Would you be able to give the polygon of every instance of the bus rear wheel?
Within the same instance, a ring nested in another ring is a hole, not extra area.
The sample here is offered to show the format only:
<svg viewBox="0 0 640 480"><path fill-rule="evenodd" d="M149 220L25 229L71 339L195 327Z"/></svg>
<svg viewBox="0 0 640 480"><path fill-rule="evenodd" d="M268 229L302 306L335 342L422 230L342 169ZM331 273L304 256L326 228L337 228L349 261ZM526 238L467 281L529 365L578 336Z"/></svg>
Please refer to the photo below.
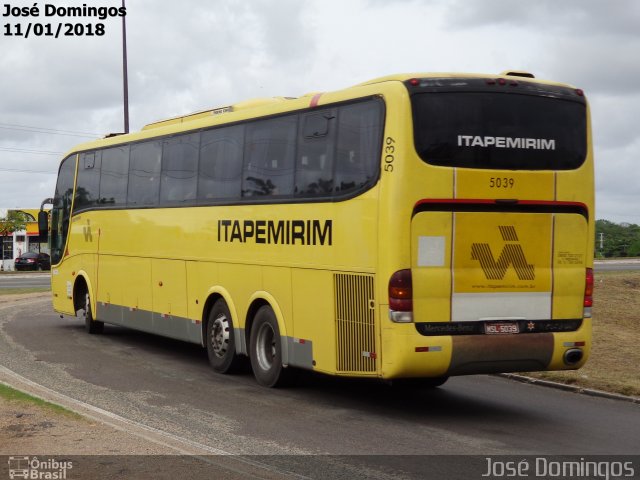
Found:
<svg viewBox="0 0 640 480"><path fill-rule="evenodd" d="M85 296L85 305L84 309L85 325L85 330L90 334L102 334L104 330L104 323L100 321L94 319L92 311L90 298L88 292Z"/></svg>
<svg viewBox="0 0 640 480"><path fill-rule="evenodd" d="M276 387L283 386L288 382L290 375L289 369L284 369L282 361L282 345L277 321L273 310L267 305L259 308L256 314L250 336L250 357L252 369L257 382L261 385L267 387Z"/></svg>
<svg viewBox="0 0 640 480"><path fill-rule="evenodd" d="M231 314L225 301L221 299L216 301L211 310L208 317L207 328L207 351L210 364L214 370L219 373L231 373L239 370L243 363L241 358L236 354L235 343L235 334Z"/></svg>

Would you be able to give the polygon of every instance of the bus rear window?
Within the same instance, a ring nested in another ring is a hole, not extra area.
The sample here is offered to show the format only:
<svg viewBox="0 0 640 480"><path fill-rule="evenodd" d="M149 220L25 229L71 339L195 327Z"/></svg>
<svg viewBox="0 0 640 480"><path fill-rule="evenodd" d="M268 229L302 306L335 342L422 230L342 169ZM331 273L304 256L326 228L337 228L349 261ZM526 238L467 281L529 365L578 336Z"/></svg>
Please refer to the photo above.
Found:
<svg viewBox="0 0 640 480"><path fill-rule="evenodd" d="M587 144L586 131L586 107L584 102L542 96L495 92L447 92L416 93L412 97L412 104L416 150L422 159L431 165L487 169L534 170L567 170L579 168L585 160Z"/></svg>

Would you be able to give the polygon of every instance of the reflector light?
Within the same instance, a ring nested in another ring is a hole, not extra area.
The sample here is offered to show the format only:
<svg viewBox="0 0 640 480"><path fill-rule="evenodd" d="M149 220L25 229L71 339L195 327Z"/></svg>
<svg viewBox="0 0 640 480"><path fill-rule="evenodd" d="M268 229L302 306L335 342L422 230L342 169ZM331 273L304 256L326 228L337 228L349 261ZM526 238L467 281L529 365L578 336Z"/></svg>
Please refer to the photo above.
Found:
<svg viewBox="0 0 640 480"><path fill-rule="evenodd" d="M412 311L412 284L411 269L404 269L396 272L392 275L389 281L388 291L389 297L389 309L396 311Z"/></svg>
<svg viewBox="0 0 640 480"><path fill-rule="evenodd" d="M416 353L425 352L441 352L442 350L442 346L423 346L419 347L415 347L415 351Z"/></svg>
<svg viewBox="0 0 640 480"><path fill-rule="evenodd" d="M414 78L413 78L409 80L410 85L414 86L418 86L420 82L419 81L418 79Z"/></svg>
<svg viewBox="0 0 640 480"><path fill-rule="evenodd" d="M497 81L499 85L503 86L507 84L507 81L505 79L501 78L500 77Z"/></svg>
<svg viewBox="0 0 640 480"><path fill-rule="evenodd" d="M390 320L396 323L409 323L413 322L412 282L411 269L404 269L396 272L392 275L389 281L388 291L389 299L389 316Z"/></svg>
<svg viewBox="0 0 640 480"><path fill-rule="evenodd" d="M578 96L584 96L584 91L581 89L576 89L575 92Z"/></svg>
<svg viewBox="0 0 640 480"><path fill-rule="evenodd" d="M593 296L592 298L593 292L594 278L593 269L591 268L587 268L586 271L585 289L584 298L584 307L592 307L593 303Z"/></svg>

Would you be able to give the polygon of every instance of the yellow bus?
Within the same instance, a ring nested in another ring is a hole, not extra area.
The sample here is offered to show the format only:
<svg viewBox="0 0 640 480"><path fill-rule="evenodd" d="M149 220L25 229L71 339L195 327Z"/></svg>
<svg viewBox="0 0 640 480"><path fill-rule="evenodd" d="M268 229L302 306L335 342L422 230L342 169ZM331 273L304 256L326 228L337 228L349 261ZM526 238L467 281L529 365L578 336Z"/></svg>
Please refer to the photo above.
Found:
<svg viewBox="0 0 640 480"><path fill-rule="evenodd" d="M68 316L84 315L88 333L101 333L106 322L202 345L215 372L228 373L249 362L259 385L281 386L295 368L343 376L379 378L393 382L439 386L450 376L481 373L575 369L585 364L591 347L592 257L594 238L594 182L589 110L583 91L574 87L537 79L527 72L504 72L499 75L457 74L412 74L380 78L339 91L251 101L150 124L137 133L110 137L75 147L61 162L53 204L50 232L54 310Z"/></svg>

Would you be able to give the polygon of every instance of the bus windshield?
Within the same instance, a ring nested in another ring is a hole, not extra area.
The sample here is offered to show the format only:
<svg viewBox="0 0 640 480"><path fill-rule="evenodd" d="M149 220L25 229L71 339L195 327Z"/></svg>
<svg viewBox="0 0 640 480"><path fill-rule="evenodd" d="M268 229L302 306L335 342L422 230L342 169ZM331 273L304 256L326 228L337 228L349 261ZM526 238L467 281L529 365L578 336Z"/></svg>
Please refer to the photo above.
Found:
<svg viewBox="0 0 640 480"><path fill-rule="evenodd" d="M72 155L63 160L59 172L56 187L52 211L51 234L51 261L52 265L56 265L62 260L70 222L76 164L76 155Z"/></svg>
<svg viewBox="0 0 640 480"><path fill-rule="evenodd" d="M514 94L512 90L502 91L491 91L433 92L417 93L412 96L412 104L416 150L422 159L429 164L443 166L488 169L531 170L571 170L580 167L585 160L587 148L586 107L582 98L567 100L544 95Z"/></svg>

